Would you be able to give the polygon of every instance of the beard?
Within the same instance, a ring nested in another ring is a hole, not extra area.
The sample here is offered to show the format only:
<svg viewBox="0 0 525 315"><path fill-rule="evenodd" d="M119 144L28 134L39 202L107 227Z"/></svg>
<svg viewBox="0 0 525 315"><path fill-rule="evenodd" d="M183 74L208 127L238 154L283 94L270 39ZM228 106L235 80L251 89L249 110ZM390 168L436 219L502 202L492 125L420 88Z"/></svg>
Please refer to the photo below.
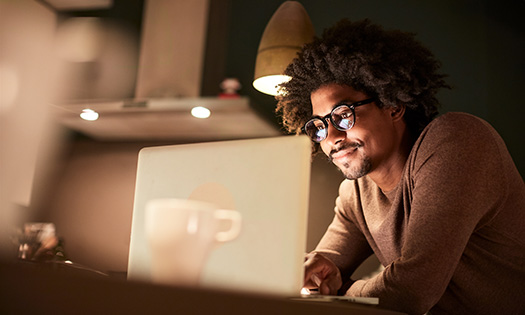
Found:
<svg viewBox="0 0 525 315"><path fill-rule="evenodd" d="M336 165L346 178L350 180L354 180L366 175L371 171L372 165L370 157L365 154L362 150L362 144L356 142L356 143L347 144L337 149L332 151L328 158L335 165ZM340 165L336 164L331 157L332 153L334 153L339 150L346 149L349 148L355 148L355 152L351 160L345 161Z"/></svg>

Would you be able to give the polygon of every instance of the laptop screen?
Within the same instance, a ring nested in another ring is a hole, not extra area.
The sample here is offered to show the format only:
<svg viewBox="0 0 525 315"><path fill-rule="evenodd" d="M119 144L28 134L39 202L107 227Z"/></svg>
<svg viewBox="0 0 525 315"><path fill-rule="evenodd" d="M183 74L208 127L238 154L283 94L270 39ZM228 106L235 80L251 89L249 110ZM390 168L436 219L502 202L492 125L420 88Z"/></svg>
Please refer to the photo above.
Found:
<svg viewBox="0 0 525 315"><path fill-rule="evenodd" d="M287 296L299 296L303 278L303 264L306 247L306 236L310 172L311 142L306 136L283 136L274 138L226 141L145 148L139 152L128 267L128 278L132 280L150 281L150 254L144 231L144 207L149 200L160 198L190 199L211 202L222 208L237 210L242 215L242 227L240 235L234 240L214 248L205 264L200 285L204 287Z"/></svg>

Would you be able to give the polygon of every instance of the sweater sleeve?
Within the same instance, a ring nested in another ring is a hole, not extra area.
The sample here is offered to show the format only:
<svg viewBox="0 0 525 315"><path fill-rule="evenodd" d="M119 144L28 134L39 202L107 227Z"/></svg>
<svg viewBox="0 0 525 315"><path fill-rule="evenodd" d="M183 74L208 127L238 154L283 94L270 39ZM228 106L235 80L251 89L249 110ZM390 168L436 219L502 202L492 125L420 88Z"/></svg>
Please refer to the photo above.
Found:
<svg viewBox="0 0 525 315"><path fill-rule="evenodd" d="M493 129L480 120L466 115L443 117L440 124L430 125L418 139L407 162L404 177L406 195L410 196L409 209L404 209L409 215L404 227L401 255L373 279L356 281L347 292L347 295L379 297L381 306L409 313L424 313L437 303L448 286L470 238L475 231L491 220L505 195L507 185L501 163L501 155L502 142Z"/></svg>
<svg viewBox="0 0 525 315"><path fill-rule="evenodd" d="M370 256L373 252L366 239L360 230L356 225L354 218L348 217L354 214L352 211L344 211L342 198L355 200L359 198L355 192L348 187L356 184L352 181L344 180L340 187L340 192L339 196L336 200L335 213L334 219L323 236L315 250L321 253L335 263L341 272L343 280L343 282L347 281L355 270L366 258ZM348 197L348 191L353 192Z"/></svg>

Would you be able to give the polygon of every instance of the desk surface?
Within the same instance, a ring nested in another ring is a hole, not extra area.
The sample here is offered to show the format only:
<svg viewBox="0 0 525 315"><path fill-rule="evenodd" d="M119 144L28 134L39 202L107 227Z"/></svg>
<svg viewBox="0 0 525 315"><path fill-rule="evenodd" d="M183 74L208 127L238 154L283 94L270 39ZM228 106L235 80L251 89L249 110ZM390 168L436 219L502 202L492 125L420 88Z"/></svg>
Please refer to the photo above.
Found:
<svg viewBox="0 0 525 315"><path fill-rule="evenodd" d="M320 302L231 292L170 287L135 282L104 276L46 268L28 268L27 265L0 263L0 314L61 314L65 313L86 314L250 314L269 314L273 315L284 314L328 314L332 315L343 314L371 314L383 315L400 313L384 310L377 307L347 302Z"/></svg>

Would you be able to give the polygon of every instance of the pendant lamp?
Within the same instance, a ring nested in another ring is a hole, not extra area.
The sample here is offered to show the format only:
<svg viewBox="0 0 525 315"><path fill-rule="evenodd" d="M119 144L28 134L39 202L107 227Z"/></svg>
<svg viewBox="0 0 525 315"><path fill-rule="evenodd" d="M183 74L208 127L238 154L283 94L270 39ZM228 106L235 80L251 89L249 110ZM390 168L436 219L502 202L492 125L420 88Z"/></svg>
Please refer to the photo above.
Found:
<svg viewBox="0 0 525 315"><path fill-rule="evenodd" d="M315 34L314 28L310 19L304 7L298 1L286 1L280 5L276 12L272 16L265 29L259 45L256 61L254 80L253 84L254 88L263 93L271 95L277 95L278 91L277 85L291 79L283 74L285 69L297 55L303 45L311 41Z"/></svg>

